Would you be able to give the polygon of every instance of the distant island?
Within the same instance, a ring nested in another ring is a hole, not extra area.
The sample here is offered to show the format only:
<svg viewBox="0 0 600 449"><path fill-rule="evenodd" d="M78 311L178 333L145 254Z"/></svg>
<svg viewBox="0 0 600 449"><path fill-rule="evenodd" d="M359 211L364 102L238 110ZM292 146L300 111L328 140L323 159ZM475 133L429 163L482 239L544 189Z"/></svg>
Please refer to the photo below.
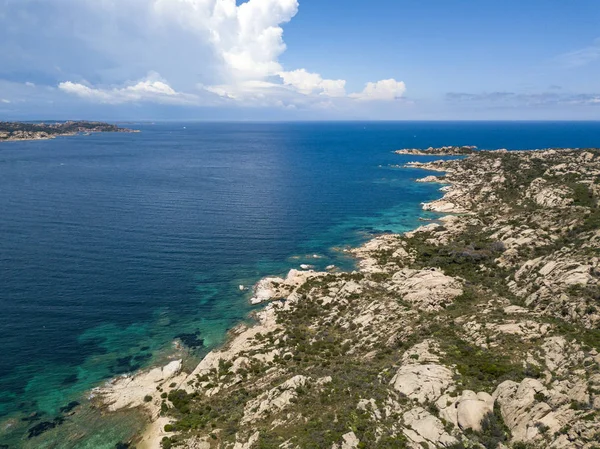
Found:
<svg viewBox="0 0 600 449"><path fill-rule="evenodd" d="M125 128L121 128L116 125L102 122L76 121L69 121L65 122L45 124L41 123L7 122L0 122L0 142L5 141L45 140L54 138L60 136L70 136L82 133L117 132L138 132L140 131Z"/></svg>

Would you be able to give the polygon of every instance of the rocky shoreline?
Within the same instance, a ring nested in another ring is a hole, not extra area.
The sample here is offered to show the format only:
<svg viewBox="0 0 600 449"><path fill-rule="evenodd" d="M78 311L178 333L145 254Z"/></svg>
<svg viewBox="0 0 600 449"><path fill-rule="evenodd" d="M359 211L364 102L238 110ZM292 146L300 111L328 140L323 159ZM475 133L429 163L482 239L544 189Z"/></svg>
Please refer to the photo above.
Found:
<svg viewBox="0 0 600 449"><path fill-rule="evenodd" d="M396 154L405 155L432 156L463 156L477 153L477 146L446 146L437 148L431 147L424 149L403 149L394 151Z"/></svg>
<svg viewBox="0 0 600 449"><path fill-rule="evenodd" d="M132 407L145 408L152 422L144 436L131 444L138 448L333 448L342 449L375 448L598 448L600 434L600 150L474 151L463 159L412 163L408 165L442 173L421 181L443 183L444 197L422 207L448 215L404 235L383 234L354 250L360 268L352 274L293 270L284 278L265 278L255 286L254 302L266 302L252 326L241 325L233 330L227 346L209 353L191 373L182 372L180 360L163 367L116 380L94 391L96 404L109 412ZM424 154L457 155L455 147L444 147Z"/></svg>
<svg viewBox="0 0 600 449"><path fill-rule="evenodd" d="M42 140L53 139L60 136L72 136L80 134L87 134L105 132L122 132L131 133L140 131L125 128L121 128L115 125L102 122L75 121L47 124L38 124L15 122L0 122L0 142L7 141L19 141Z"/></svg>

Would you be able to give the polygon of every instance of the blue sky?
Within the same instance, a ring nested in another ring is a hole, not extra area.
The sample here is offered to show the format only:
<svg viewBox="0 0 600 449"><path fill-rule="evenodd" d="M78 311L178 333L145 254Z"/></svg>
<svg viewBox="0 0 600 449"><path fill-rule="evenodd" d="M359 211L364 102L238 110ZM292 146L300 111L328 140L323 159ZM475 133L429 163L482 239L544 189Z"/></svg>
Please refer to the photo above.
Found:
<svg viewBox="0 0 600 449"><path fill-rule="evenodd" d="M0 0L0 119L98 118L103 119L300 120L354 119L447 120L463 119L596 120L600 118L600 5L597 0L560 1L556 0L462 0L380 1L345 0L173 0Z"/></svg>

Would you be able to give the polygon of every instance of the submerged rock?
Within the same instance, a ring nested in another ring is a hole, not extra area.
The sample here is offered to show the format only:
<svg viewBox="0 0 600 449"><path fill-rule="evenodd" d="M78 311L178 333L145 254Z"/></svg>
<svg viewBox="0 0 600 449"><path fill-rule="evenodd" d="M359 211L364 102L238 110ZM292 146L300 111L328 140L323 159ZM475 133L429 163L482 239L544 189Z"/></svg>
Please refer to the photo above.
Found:
<svg viewBox="0 0 600 449"><path fill-rule="evenodd" d="M175 338L180 340L186 346L191 349L195 349L200 348L204 346L204 339L200 337L200 331L197 331L193 333L184 333L176 335Z"/></svg>
<svg viewBox="0 0 600 449"><path fill-rule="evenodd" d="M69 413L77 407L80 406L80 403L76 401L73 401L71 402L65 406L60 408L59 411L62 413L68 414Z"/></svg>

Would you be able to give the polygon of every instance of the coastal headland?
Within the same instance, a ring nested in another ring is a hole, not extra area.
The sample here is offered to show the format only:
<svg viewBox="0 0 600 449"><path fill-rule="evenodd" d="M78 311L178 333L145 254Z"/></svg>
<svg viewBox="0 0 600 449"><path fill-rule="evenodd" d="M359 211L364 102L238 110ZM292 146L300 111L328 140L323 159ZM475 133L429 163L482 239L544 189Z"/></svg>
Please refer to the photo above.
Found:
<svg viewBox="0 0 600 449"><path fill-rule="evenodd" d="M42 123L8 122L0 122L0 142L5 141L47 140L62 136L71 136L84 133L117 132L138 132L140 131L118 127L117 125L101 122L77 121L68 121L48 124Z"/></svg>
<svg viewBox="0 0 600 449"><path fill-rule="evenodd" d="M407 234L383 234L353 250L360 263L355 272L320 272L293 269L285 278L269 277L256 284L252 301L267 304L255 314L256 324L236 326L225 346L208 354L196 368L186 373L178 359L164 367L115 379L94 391L94 404L107 413L134 407L147 411L150 423L145 433L129 445L139 448L387 448L596 448L600 437L600 150L553 149L530 151L480 151L468 146L429 150L409 150L400 154L465 155L460 148L470 148L467 156L458 159L417 161L407 164L439 173L423 180L442 183L443 197L422 207L446 215Z"/></svg>

